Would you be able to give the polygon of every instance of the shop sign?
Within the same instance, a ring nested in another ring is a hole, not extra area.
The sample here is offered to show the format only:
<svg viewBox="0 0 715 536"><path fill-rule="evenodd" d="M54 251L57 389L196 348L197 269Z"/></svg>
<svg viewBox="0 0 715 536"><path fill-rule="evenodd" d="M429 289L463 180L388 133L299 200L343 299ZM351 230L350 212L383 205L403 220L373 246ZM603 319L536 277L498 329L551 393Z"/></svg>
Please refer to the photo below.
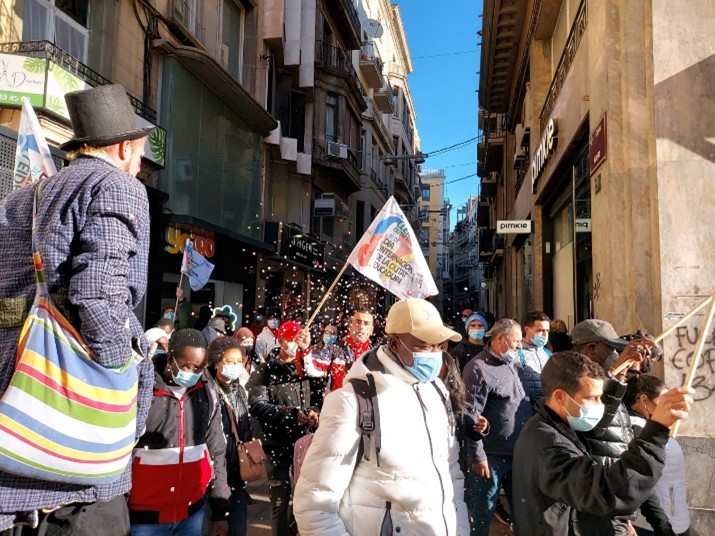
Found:
<svg viewBox="0 0 715 536"><path fill-rule="evenodd" d="M497 220L497 227L496 234L530 234L532 231L532 224L531 220Z"/></svg>
<svg viewBox="0 0 715 536"><path fill-rule="evenodd" d="M187 239L193 240L194 248L196 251L206 258L212 258L216 253L216 248L215 241L211 238L192 233L188 233L180 229L173 226L167 226L166 231L166 242L165 251L171 254L183 254L185 244Z"/></svg>
<svg viewBox="0 0 715 536"><path fill-rule="evenodd" d="M532 193L534 193L536 183L556 147L557 137L557 126L555 121L552 117L547 124L543 135L534 153L534 157L531 164L532 186Z"/></svg>
<svg viewBox="0 0 715 536"><path fill-rule="evenodd" d="M598 167L606 160L607 154L607 118L605 112L596 127L589 137L590 174L593 174Z"/></svg>
<svg viewBox="0 0 715 536"><path fill-rule="evenodd" d="M28 97L33 107L42 107L44 103L46 64L48 60L8 54L0 54L0 105L11 105L22 106L21 97Z"/></svg>
<svg viewBox="0 0 715 536"><path fill-rule="evenodd" d="M591 218L583 218L581 219L575 219L575 233L591 233Z"/></svg>
<svg viewBox="0 0 715 536"><path fill-rule="evenodd" d="M311 267L322 267L324 263L324 245L315 239L296 229L283 225L281 240L281 254L290 261Z"/></svg>
<svg viewBox="0 0 715 536"><path fill-rule="evenodd" d="M323 199L314 199L314 217L330 217L334 216L335 212L335 199L327 198Z"/></svg>

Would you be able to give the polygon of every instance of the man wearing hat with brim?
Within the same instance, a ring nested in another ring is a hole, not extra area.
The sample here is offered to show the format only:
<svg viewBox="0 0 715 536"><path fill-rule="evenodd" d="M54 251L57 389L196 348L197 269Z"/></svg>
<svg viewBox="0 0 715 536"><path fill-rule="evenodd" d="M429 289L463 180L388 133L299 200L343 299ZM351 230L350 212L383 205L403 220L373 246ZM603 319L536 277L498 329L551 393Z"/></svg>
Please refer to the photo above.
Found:
<svg viewBox="0 0 715 536"><path fill-rule="evenodd" d="M457 443L454 439L454 418L447 389L438 376L443 365L441 344L449 340L458 341L461 335L444 326L439 313L432 304L423 299L409 298L396 302L388 312L385 331L388 342L367 352L352 365L342 388L327 395L321 413L320 424L302 466L294 497L294 511L301 536L346 535L467 535L469 531L466 507L463 501L464 478L459 468ZM356 381L374 385L373 408L374 430L366 447L359 415Z"/></svg>
<svg viewBox="0 0 715 536"><path fill-rule="evenodd" d="M575 325L570 333L574 349L603 367L606 374L601 399L605 407L603 418L593 429L583 434L588 444L592 458L604 465L618 459L633 439L633 432L628 410L622 401L626 388L626 379L627 367L617 374L613 374L625 363L632 360L639 365L646 363L651 355L651 348L655 347L655 343L645 337L637 338L627 341L620 339L610 322L598 319L587 319ZM657 528L658 533L671 534L667 517L656 496L652 495L641 507L641 511L651 525ZM627 533L630 519L635 519L635 515L612 519L615 534Z"/></svg>
<svg viewBox="0 0 715 536"><path fill-rule="evenodd" d="M54 176L16 190L0 202L0 242L3 246L0 266L0 396L5 392L12 376L20 330L35 295L35 277L32 259L31 236L33 203L37 189L37 246L43 258L48 288L58 306L88 344L95 361L106 368L120 367L132 359L132 349L146 353L147 346L142 327L133 312L145 292L149 235L149 210L145 187L135 176L139 172L145 139L151 129L137 125L137 117L124 89L117 84L68 93L65 98L75 137L60 147L70 152L71 163ZM20 522L39 524L41 533L127 535L130 529L125 494L130 489L131 473L129 465L119 479L109 484L91 487L36 480L0 471L0 531ZM141 434L150 404L153 375L151 363L145 360L138 362L139 382L137 418L137 438ZM19 526L12 535L21 534Z"/></svg>

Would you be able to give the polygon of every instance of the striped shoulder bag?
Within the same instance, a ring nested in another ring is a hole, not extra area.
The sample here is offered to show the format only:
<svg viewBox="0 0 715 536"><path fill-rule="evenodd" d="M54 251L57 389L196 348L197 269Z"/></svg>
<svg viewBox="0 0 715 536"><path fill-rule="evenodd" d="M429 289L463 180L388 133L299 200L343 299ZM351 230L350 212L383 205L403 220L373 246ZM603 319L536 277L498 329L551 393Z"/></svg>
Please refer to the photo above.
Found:
<svg viewBox="0 0 715 536"><path fill-rule="evenodd" d="M49 295L42 258L37 246L36 230L39 184L35 193L32 227L32 248L37 287L35 299L22 328L16 356L16 366L8 388L0 400L0 470L34 479L84 485L109 484L120 477L130 460L136 432L136 406L138 382L136 366L130 355L125 366L113 369L106 368L95 362L90 350L77 331L55 306Z"/></svg>

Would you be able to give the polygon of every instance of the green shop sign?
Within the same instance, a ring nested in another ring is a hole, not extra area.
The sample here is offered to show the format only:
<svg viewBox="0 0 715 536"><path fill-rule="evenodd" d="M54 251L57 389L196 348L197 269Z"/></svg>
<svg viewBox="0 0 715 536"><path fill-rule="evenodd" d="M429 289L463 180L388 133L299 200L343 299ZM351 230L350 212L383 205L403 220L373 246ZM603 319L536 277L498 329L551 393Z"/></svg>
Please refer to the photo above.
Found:
<svg viewBox="0 0 715 536"><path fill-rule="evenodd" d="M90 84L48 59L14 54L0 54L0 106L22 106L22 97L27 97L34 108L47 110L70 121L69 115L65 104L64 95L69 92L91 88ZM145 147L145 158L163 167L165 162L166 131L158 126L148 138ZM137 115L138 120L142 126L156 125Z"/></svg>

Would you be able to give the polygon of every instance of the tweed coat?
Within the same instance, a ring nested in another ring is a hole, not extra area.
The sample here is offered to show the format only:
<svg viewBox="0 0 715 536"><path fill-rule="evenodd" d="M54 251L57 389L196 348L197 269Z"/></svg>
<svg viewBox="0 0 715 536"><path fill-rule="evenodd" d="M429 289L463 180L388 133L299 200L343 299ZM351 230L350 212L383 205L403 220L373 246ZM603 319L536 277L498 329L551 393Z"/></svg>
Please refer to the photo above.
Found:
<svg viewBox="0 0 715 536"><path fill-rule="evenodd" d="M133 312L145 292L149 237L149 214L146 190L140 181L107 161L91 157L79 157L55 176L42 182L38 213L38 244L47 274L48 288L56 303L81 334L101 365L109 367L119 366L130 359L133 339L146 349L142 326ZM35 184L16 190L0 202L0 370L0 396L6 391L13 372L20 328L32 303L36 290L31 247L31 223ZM0 471L0 530L12 525L16 512L22 515L40 508L78 502L106 501L129 490L131 478L131 463L121 478L112 484L91 487L34 480ZM153 372L150 360L139 363L139 381L137 438L143 429L151 399Z"/></svg>

